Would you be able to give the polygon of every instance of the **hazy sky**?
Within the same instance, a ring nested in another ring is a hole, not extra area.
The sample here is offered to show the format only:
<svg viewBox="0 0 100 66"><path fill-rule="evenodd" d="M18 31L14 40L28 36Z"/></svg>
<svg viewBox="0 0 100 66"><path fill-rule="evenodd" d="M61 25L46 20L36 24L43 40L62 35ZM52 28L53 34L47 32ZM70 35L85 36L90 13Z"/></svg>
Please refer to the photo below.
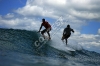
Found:
<svg viewBox="0 0 100 66"><path fill-rule="evenodd" d="M99 52L100 52L100 0L0 0L0 28L8 28L21 29L34 30L38 30L39 28L41 23L41 19L44 18L52 25L56 22L61 18L62 19L64 24L62 25L61 25L60 29L57 33L57 36L58 34L60 38L61 37L63 29L65 28L67 24L70 24L71 26L75 31L74 35L72 32L72 36L69 38L69 42L70 44L73 40L73 44L74 43L82 45L83 47L87 49L92 50ZM55 29L52 29L52 34L54 30Z"/></svg>

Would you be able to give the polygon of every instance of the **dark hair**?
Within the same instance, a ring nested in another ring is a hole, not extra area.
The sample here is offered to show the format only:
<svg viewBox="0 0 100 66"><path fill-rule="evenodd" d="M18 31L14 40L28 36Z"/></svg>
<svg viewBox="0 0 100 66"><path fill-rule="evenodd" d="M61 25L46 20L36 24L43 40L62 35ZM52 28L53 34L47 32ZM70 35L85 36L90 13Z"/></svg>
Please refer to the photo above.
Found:
<svg viewBox="0 0 100 66"><path fill-rule="evenodd" d="M70 25L68 23L67 28L70 28Z"/></svg>
<svg viewBox="0 0 100 66"><path fill-rule="evenodd" d="M45 22L45 19L43 17L42 22Z"/></svg>

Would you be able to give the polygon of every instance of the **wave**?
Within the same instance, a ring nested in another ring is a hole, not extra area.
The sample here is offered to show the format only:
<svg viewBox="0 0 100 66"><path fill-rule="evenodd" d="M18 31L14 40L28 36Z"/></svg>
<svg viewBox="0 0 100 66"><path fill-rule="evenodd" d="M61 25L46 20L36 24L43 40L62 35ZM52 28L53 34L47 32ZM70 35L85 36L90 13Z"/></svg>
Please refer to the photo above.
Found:
<svg viewBox="0 0 100 66"><path fill-rule="evenodd" d="M100 64L100 54L92 51L84 50L86 49L77 50L74 52L69 52L71 53L66 52L66 49L65 51L58 49L60 48L55 48L54 45L57 46L57 42L56 44L54 40L46 41L48 40L43 40L43 37L42 39L41 34L37 33L38 32L34 30L34 31L25 30L17 29L8 29L0 28L0 54L1 52L0 56L1 55L5 52L5 53L12 52L16 52L24 54L27 54L35 56L40 56L47 57L56 58L65 59L73 61L77 61L82 63L83 62L97 64L97 65Z"/></svg>

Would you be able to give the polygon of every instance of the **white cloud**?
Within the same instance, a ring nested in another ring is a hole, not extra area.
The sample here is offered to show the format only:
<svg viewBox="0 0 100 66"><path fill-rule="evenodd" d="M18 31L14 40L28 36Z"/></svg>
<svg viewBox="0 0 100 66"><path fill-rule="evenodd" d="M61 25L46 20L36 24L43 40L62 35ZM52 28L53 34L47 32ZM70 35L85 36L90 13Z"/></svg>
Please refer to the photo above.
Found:
<svg viewBox="0 0 100 66"><path fill-rule="evenodd" d="M59 16L63 16L65 17L67 15L71 15L71 16L80 18L85 19L99 19L100 17L100 12L99 12L100 10L98 2L100 2L99 0L94 1L96 2L89 0L81 0L83 1L79 0L69 0L71 1L67 0L58 0L60 1L56 0L27 0L26 6L22 8L19 8L16 12L23 15L32 15L47 16L48 14L48 17L52 17L51 18L55 16L57 17L57 16L61 17Z"/></svg>
<svg viewBox="0 0 100 66"><path fill-rule="evenodd" d="M1 18L0 23L1 26L4 27L9 28L22 29L35 30L40 27L37 25L40 25L40 21L36 21L35 19L31 19L26 17L24 17L20 18L8 19Z"/></svg>
<svg viewBox="0 0 100 66"><path fill-rule="evenodd" d="M9 13L4 17L7 18L13 18L14 16L14 14L13 13Z"/></svg>
<svg viewBox="0 0 100 66"><path fill-rule="evenodd" d="M98 29L98 34L100 34L100 29Z"/></svg>
<svg viewBox="0 0 100 66"><path fill-rule="evenodd" d="M20 7L17 11L18 13L26 16L29 15L42 15L42 13L40 13L44 10L42 8L35 6L26 5L25 7L21 8Z"/></svg>

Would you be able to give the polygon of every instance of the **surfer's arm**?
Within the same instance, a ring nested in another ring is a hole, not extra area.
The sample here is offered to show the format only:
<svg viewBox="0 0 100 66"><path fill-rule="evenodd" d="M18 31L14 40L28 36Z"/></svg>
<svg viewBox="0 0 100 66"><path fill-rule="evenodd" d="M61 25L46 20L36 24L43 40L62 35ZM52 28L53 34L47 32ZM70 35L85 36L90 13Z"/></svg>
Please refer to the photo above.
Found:
<svg viewBox="0 0 100 66"><path fill-rule="evenodd" d="M71 30L74 34L74 30L72 29Z"/></svg>
<svg viewBox="0 0 100 66"><path fill-rule="evenodd" d="M65 33L65 28L63 31L63 37Z"/></svg>
<svg viewBox="0 0 100 66"><path fill-rule="evenodd" d="M42 23L39 30L39 33L42 27Z"/></svg>

